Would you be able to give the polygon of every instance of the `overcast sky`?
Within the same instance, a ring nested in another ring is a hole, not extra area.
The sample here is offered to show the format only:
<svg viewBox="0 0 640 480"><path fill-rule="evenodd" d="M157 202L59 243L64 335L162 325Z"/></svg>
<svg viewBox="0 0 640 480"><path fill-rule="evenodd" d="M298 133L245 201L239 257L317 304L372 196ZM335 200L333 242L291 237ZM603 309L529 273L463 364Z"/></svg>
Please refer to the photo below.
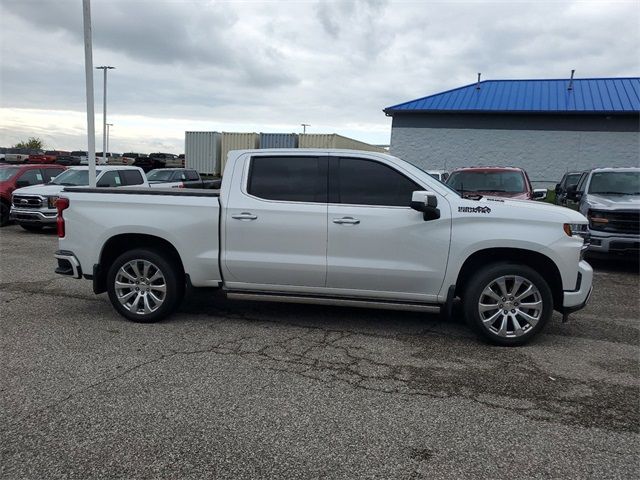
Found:
<svg viewBox="0 0 640 480"><path fill-rule="evenodd" d="M509 1L501 2L449 1L445 2L365 0L351 1L308 1L92 0L94 65L114 65L108 80L108 104L112 151L155 151L184 152L184 130L299 132L301 123L311 123L310 133L338 133L373 143L389 143L391 121L381 112L384 107L474 82L479 71L485 79L518 78L566 78L575 67L577 77L632 76L640 75L640 3L636 1ZM0 145L7 146L32 135L44 138L47 148L86 149L86 134L82 0L0 0L1 73L0 82ZM102 72L95 72L97 151L102 149Z"/></svg>

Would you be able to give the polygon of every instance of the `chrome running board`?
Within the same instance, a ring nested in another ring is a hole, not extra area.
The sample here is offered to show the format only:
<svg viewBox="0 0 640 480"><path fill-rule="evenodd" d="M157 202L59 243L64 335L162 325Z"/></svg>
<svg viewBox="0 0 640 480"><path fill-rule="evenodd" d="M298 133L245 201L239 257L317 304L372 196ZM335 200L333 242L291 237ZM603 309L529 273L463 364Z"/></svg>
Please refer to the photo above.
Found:
<svg viewBox="0 0 640 480"><path fill-rule="evenodd" d="M279 293L228 291L226 293L227 298L237 300L278 302L307 304L328 305L350 307L414 311L418 311L430 313L439 313L441 309L441 305L391 301L387 301L374 299L339 298L335 297L303 295Z"/></svg>

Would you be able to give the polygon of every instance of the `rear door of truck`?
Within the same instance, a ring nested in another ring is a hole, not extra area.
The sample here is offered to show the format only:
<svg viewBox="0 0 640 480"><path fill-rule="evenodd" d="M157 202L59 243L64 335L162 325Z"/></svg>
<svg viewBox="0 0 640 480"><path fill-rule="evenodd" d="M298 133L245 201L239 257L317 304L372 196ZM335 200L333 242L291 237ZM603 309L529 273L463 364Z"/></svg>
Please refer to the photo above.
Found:
<svg viewBox="0 0 640 480"><path fill-rule="evenodd" d="M258 288L262 285L324 287L326 279L327 225L327 158L323 156L307 156L288 152L276 155L257 155L241 157L236 163L232 172L225 171L225 175L233 175L224 215L224 242L222 268L226 284L231 288Z"/></svg>

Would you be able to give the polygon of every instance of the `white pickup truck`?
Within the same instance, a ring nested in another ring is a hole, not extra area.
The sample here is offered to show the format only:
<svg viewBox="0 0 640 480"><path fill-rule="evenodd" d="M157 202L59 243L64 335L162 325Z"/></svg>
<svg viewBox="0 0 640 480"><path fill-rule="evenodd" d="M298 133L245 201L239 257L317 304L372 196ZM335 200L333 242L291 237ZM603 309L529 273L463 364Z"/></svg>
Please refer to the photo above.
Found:
<svg viewBox="0 0 640 480"><path fill-rule="evenodd" d="M587 221L583 215L565 208L535 202L486 197L464 198L420 169L388 154L347 150L283 149L234 151L229 154L220 191L169 189L66 188L57 203L59 248L55 255L59 274L92 280L95 294L107 291L114 308L127 319L142 322L155 322L175 311L187 287L215 287L223 290L229 298L323 304L450 313L455 299L459 298L468 324L485 339L500 345L522 345L540 331L556 309L566 315L585 306L591 293L593 271L583 259Z"/></svg>

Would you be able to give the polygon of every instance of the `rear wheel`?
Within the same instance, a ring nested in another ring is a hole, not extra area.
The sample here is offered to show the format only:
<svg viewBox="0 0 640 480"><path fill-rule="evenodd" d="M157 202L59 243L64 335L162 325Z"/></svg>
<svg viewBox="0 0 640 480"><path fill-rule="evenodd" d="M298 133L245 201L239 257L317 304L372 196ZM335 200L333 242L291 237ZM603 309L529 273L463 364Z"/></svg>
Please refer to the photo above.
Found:
<svg viewBox="0 0 640 480"><path fill-rule="evenodd" d="M494 264L481 269L468 283L463 300L465 316L468 324L483 338L496 345L515 346L527 343L540 331L551 317L553 310L553 299L550 287L541 275L527 265L505 264Z"/></svg>
<svg viewBox="0 0 640 480"><path fill-rule="evenodd" d="M137 249L125 253L119 256L110 267L107 278L108 295L113 306L124 317L135 322L150 323L159 321L174 312L183 296L184 285L181 279L180 268L173 262L154 250Z"/></svg>

